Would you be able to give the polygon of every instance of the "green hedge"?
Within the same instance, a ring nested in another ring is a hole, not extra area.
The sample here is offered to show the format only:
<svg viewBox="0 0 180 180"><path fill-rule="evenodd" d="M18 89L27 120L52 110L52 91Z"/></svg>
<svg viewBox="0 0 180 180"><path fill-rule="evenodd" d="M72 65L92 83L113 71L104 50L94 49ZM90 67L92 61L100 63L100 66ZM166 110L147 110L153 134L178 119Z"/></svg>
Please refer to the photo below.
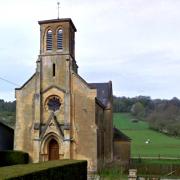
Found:
<svg viewBox="0 0 180 180"><path fill-rule="evenodd" d="M27 164L29 160L29 158L28 153L23 152L19 151L0 151L0 167L5 166L7 166L19 164Z"/></svg>
<svg viewBox="0 0 180 180"><path fill-rule="evenodd" d="M56 161L51 161L40 163L22 165L18 165L3 167L0 168L0 179L19 180L52 180L50 179L57 180L85 180L87 179L87 161L69 160L58 160Z"/></svg>
<svg viewBox="0 0 180 180"><path fill-rule="evenodd" d="M161 159L147 158L131 158L131 164L141 164L146 165L151 164L166 165L164 164L169 165L180 165L180 159L164 159L166 158Z"/></svg>
<svg viewBox="0 0 180 180"><path fill-rule="evenodd" d="M140 159L132 159L131 163L130 168L135 169L137 169L138 175L163 175L163 176L167 175L172 172L173 172L172 175L176 176L180 176L180 160L178 159L159 159L161 160L155 159L144 159L138 158Z"/></svg>

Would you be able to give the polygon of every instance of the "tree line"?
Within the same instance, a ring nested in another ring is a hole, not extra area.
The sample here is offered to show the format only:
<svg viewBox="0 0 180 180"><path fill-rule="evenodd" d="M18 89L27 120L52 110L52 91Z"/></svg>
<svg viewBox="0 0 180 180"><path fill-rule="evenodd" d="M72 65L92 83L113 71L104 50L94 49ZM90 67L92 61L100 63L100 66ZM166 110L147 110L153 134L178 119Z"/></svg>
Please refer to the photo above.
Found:
<svg viewBox="0 0 180 180"><path fill-rule="evenodd" d="M16 102L15 101L11 102L12 101L8 102L7 102L2 99L0 99L0 112L6 111L11 112L15 112L16 110Z"/></svg>
<svg viewBox="0 0 180 180"><path fill-rule="evenodd" d="M180 136L180 101L179 99L175 97L170 100L160 99L152 99L148 96L140 96L131 98L125 97L115 97L114 95L113 102L113 111L116 112L124 112L131 113L135 118L149 122L148 123L150 128L170 135L176 136Z"/></svg>
<svg viewBox="0 0 180 180"><path fill-rule="evenodd" d="M160 99L151 99L151 97L147 96L139 96L131 98L127 97L118 97L114 96L113 99L113 110L116 114L118 112L122 112L131 113L133 117L137 118L139 120L147 121L151 129L172 135L176 136L180 136L180 101L179 99L175 97L170 100ZM6 122L8 124L14 127L15 121L16 101L11 102L7 102L2 99L0 99L0 121Z"/></svg>
<svg viewBox="0 0 180 180"><path fill-rule="evenodd" d="M15 123L15 115L16 107L16 103L15 101L11 102L7 102L2 99L0 99L0 121L12 127L14 127Z"/></svg>

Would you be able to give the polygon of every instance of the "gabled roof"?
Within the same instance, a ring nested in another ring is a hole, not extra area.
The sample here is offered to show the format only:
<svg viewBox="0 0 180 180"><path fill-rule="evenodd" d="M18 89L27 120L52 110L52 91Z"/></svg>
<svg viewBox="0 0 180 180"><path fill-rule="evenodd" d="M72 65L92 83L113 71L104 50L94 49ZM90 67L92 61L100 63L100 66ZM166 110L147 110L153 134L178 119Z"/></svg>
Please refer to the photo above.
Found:
<svg viewBox="0 0 180 180"><path fill-rule="evenodd" d="M26 86L34 77L36 74L35 72L22 86L18 88L15 88L15 90L20 90Z"/></svg>
<svg viewBox="0 0 180 180"><path fill-rule="evenodd" d="M110 81L107 83L88 83L90 87L90 88L95 89L97 89L97 98L107 109L110 105L111 106L112 90L112 82Z"/></svg>
<svg viewBox="0 0 180 180"><path fill-rule="evenodd" d="M0 120L0 125L8 129L9 129L9 130L14 132L14 129L6 123L1 121Z"/></svg>
<svg viewBox="0 0 180 180"><path fill-rule="evenodd" d="M123 133L118 129L114 127L113 130L113 140L118 141L131 141L131 140L128 136Z"/></svg>
<svg viewBox="0 0 180 180"><path fill-rule="evenodd" d="M41 133L40 138L44 138L43 137L45 134L51 122L54 122L57 129L61 136L64 137L64 134L62 128L61 130L61 126L60 128L59 125L55 115L54 116L54 112L53 111L50 115L48 120L45 126L42 130Z"/></svg>

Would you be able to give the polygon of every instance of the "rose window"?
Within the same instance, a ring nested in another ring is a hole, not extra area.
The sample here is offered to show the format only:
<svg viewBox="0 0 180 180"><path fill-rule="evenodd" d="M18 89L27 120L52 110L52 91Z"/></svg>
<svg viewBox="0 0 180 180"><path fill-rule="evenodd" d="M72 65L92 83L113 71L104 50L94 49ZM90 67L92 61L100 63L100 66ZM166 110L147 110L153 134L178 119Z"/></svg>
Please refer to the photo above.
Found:
<svg viewBox="0 0 180 180"><path fill-rule="evenodd" d="M60 109L61 104L60 99L58 96L52 96L48 98L47 105L48 109L52 111L56 111Z"/></svg>

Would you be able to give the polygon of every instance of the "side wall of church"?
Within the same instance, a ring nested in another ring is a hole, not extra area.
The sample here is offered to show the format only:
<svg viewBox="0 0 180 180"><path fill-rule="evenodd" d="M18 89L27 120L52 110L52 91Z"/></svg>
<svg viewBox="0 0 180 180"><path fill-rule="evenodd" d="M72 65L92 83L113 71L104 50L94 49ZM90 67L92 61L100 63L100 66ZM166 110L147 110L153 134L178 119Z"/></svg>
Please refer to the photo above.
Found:
<svg viewBox="0 0 180 180"><path fill-rule="evenodd" d="M105 131L104 130L104 110L101 106L96 103L96 123L98 128L97 129L97 151L98 169L99 170L103 167L104 163L104 140L105 142L104 135Z"/></svg>
<svg viewBox="0 0 180 180"><path fill-rule="evenodd" d="M32 160L33 150L33 135L32 137L33 132L33 128L34 122L33 124L34 119L33 114L34 116L34 103L35 87L36 79L35 75L27 84L26 83L22 89L20 89L16 90L16 125L15 129L14 148L16 150L21 150L26 152L29 153L30 157L30 160Z"/></svg>
<svg viewBox="0 0 180 180"><path fill-rule="evenodd" d="M104 112L104 122L105 138L104 136L105 140L105 146L104 144L105 148L104 150L105 152L105 162L111 162L113 159L113 129L112 114L112 109L106 109Z"/></svg>
<svg viewBox="0 0 180 180"><path fill-rule="evenodd" d="M113 134L112 129L113 125L112 118L112 109L103 109L100 105L96 104L96 120L98 128L97 132L98 148L97 146L98 152L98 169L100 169L107 163L112 161L113 159L113 146L112 142Z"/></svg>
<svg viewBox="0 0 180 180"><path fill-rule="evenodd" d="M74 74L72 76L72 138L73 136L72 153L73 159L83 159L88 161L88 169L91 171L96 171L97 169L97 126L95 120L95 104L96 90L91 90L88 86L78 75Z"/></svg>

